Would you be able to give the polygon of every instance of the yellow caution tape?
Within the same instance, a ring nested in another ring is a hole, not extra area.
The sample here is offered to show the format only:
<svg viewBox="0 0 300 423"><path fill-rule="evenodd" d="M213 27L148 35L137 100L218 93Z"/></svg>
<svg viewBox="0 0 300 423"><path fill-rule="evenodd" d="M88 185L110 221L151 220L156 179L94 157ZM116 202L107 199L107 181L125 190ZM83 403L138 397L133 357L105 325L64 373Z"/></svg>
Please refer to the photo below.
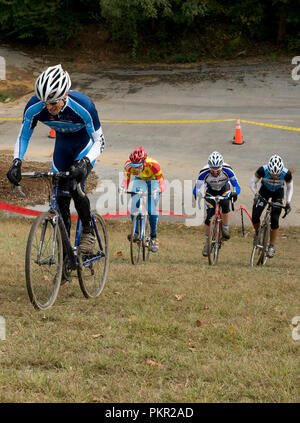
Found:
<svg viewBox="0 0 300 423"><path fill-rule="evenodd" d="M257 125L269 127L281 129L288 130L296 131L300 131L300 128L291 127L275 125L271 124L267 124L255 122L243 120L240 121L242 122Z"/></svg>
<svg viewBox="0 0 300 423"><path fill-rule="evenodd" d="M101 122L106 123L115 123L138 124L165 124L198 123L204 123L227 122L234 121L237 119L225 119L221 120L181 120L159 121L149 121L115 120L101 120ZM252 124L261 126L270 127L278 129L288 130L295 131L300 131L300 128L284 126L255 122L244 120L240 120L240 122ZM15 121L22 120L22 118L0 118L0 121Z"/></svg>

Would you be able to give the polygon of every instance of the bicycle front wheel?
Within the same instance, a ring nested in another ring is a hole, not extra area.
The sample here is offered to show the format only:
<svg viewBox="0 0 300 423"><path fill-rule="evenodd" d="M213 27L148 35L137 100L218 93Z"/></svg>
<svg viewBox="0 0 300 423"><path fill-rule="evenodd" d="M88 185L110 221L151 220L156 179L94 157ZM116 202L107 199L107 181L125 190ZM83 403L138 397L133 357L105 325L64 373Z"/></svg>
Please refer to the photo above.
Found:
<svg viewBox="0 0 300 423"><path fill-rule="evenodd" d="M131 263L134 265L139 264L141 257L142 246L141 233L141 220L142 216L140 214L136 214L133 219L132 224L131 236L130 245L130 249Z"/></svg>
<svg viewBox="0 0 300 423"><path fill-rule="evenodd" d="M146 215L144 219L144 225L143 240L142 244L143 250L143 259L145 262L149 261L150 257L151 245L150 226L149 219L147 215Z"/></svg>
<svg viewBox="0 0 300 423"><path fill-rule="evenodd" d="M269 236L269 230L267 225L263 225L259 230L258 234L254 243L251 255L250 263L252 267L255 265L263 265L266 263L267 257L268 240Z"/></svg>
<svg viewBox="0 0 300 423"><path fill-rule="evenodd" d="M36 309L45 310L51 307L54 303L57 297L60 286L62 273L63 261L63 250L61 233L56 216L51 215L49 212L44 212L37 217L32 226L29 234L26 251L25 268L27 290L31 302Z"/></svg>
<svg viewBox="0 0 300 423"><path fill-rule="evenodd" d="M85 297L90 298L96 297L100 295L105 285L108 268L109 253L108 248L108 237L105 222L101 215L93 214L94 225L94 229L96 237L96 242L92 252L89 254L83 254L79 252L78 257L78 266L77 271L80 287Z"/></svg>
<svg viewBox="0 0 300 423"><path fill-rule="evenodd" d="M221 235L220 230L220 226L216 216L214 215L211 219L209 228L208 245L208 259L209 265L213 265L217 264L218 260L219 251L220 245L220 239Z"/></svg>

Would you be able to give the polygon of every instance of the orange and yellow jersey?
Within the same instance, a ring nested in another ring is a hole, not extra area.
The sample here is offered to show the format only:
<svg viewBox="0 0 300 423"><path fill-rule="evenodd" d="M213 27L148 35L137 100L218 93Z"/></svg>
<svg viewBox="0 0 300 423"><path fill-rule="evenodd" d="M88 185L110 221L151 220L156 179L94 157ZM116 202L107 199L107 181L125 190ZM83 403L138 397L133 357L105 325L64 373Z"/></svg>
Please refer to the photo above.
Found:
<svg viewBox="0 0 300 423"><path fill-rule="evenodd" d="M138 175L134 175L134 170L136 170L136 167L132 167L129 160L126 161L124 167L124 176L122 184L127 190L130 180L132 174L137 178L146 181L157 180L161 193L166 189L165 184L160 165L157 161L149 157L147 157L144 163L144 168L142 172Z"/></svg>

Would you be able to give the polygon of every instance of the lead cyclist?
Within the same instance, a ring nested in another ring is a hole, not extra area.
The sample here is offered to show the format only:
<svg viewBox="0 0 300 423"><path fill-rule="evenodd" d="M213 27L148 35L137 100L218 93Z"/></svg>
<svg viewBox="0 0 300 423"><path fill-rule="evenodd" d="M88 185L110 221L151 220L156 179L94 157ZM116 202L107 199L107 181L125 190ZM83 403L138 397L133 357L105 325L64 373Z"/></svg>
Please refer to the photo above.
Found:
<svg viewBox="0 0 300 423"><path fill-rule="evenodd" d="M78 91L70 90L71 82L68 72L64 71L61 64L47 68L37 79L35 85L35 93L25 106L21 128L14 149L14 159L7 173L7 177L12 184L19 185L21 178L21 166L31 137L36 126L39 121L56 131L56 139L52 162L52 172L70 171L71 175L80 185L84 192L87 178L94 165L96 158L104 151L105 141L97 111L91 99ZM70 212L70 202L72 197L75 203L75 207L82 222L83 229L79 249L84 253L88 253L92 250L95 243L95 237L90 217L91 213L89 200L87 196L81 198L70 182L60 180L60 195L57 200L67 230L70 236L71 221Z"/></svg>

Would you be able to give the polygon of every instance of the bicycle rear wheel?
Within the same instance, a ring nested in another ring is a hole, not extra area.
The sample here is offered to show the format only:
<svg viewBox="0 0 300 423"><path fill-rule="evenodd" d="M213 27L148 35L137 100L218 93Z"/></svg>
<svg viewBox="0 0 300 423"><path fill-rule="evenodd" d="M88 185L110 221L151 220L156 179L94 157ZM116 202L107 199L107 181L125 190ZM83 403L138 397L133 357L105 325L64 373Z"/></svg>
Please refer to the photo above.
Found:
<svg viewBox="0 0 300 423"><path fill-rule="evenodd" d="M151 244L150 228L149 217L146 215L144 219L145 225L144 229L142 245L143 251L143 260L146 262L148 262L150 258Z"/></svg>
<svg viewBox="0 0 300 423"><path fill-rule="evenodd" d="M36 309L45 310L51 307L54 303L57 297L61 282L63 263L63 249L61 233L56 216L53 217L50 212L43 212L35 220L30 231L27 243L25 264L26 284L29 297L31 302Z"/></svg>
<svg viewBox="0 0 300 423"><path fill-rule="evenodd" d="M105 222L101 215L94 214L93 216L96 239L95 245L91 254L86 254L78 253L78 264L77 271L80 287L83 293L86 298L91 298L99 296L103 289L105 284L108 268L109 251L108 250L108 237Z"/></svg>
<svg viewBox="0 0 300 423"><path fill-rule="evenodd" d="M219 251L220 245L220 238L222 235L220 232L220 226L216 216L214 215L211 219L209 228L208 245L208 259L209 265L213 265L217 264L218 260Z"/></svg>
<svg viewBox="0 0 300 423"><path fill-rule="evenodd" d="M130 249L131 263L134 265L139 264L141 257L142 246L141 233L141 217L143 217L139 214L136 214L133 219L132 226L130 245ZM138 237L137 241L133 238L135 238Z"/></svg>

